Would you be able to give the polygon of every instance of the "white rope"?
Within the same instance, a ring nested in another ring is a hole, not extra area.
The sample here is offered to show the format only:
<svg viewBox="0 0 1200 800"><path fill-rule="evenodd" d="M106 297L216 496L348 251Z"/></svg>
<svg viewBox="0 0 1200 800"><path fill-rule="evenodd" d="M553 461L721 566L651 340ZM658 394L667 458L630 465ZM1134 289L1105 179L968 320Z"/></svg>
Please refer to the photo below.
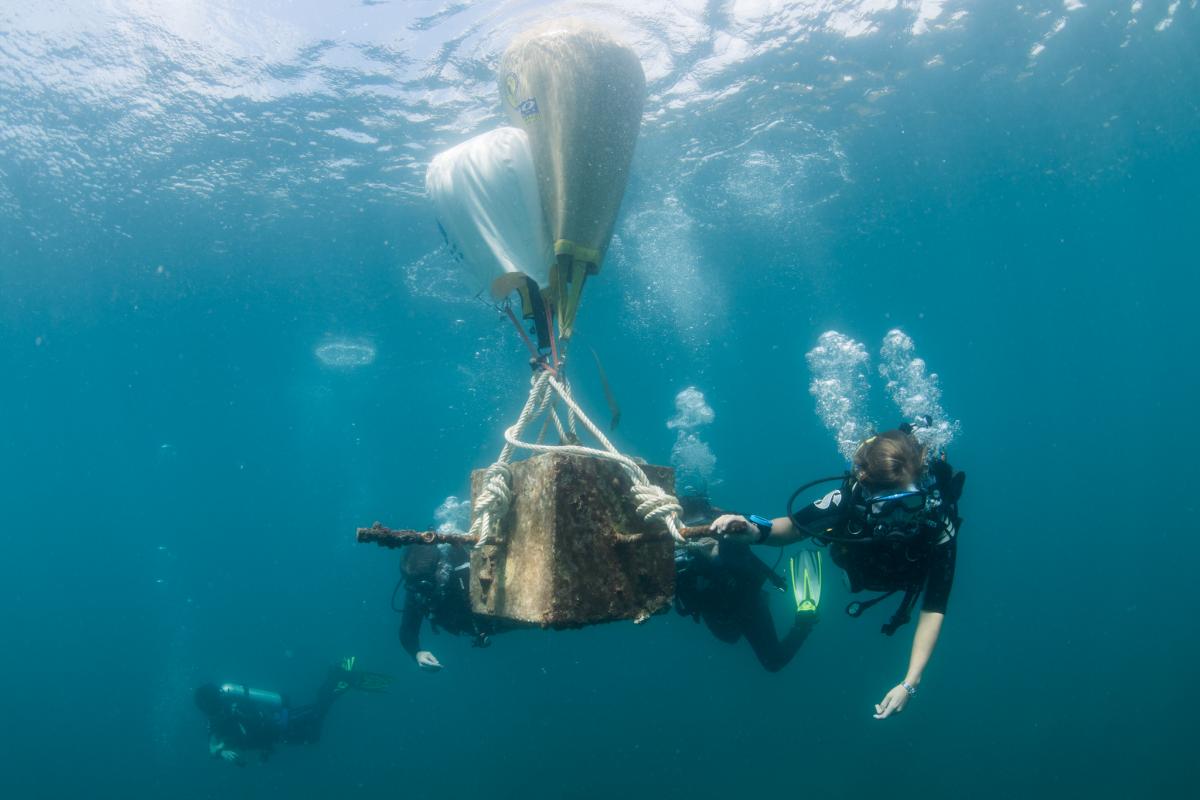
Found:
<svg viewBox="0 0 1200 800"><path fill-rule="evenodd" d="M569 439L566 431L563 426L556 408L552 404L550 411L550 417L553 421L559 436L560 442L571 441L574 439Z"/></svg>
<svg viewBox="0 0 1200 800"><path fill-rule="evenodd" d="M473 508L473 517L469 533L477 536L477 547L489 542L497 530L511 503L512 497L512 483L511 470L508 465L512 457L514 446L507 442L509 431L515 429L519 432L535 416L543 411L549 398L543 387L549 374L543 371L532 379L533 386L516 423L505 434L506 442L496 462L487 468L482 486Z"/></svg>
<svg viewBox="0 0 1200 800"><path fill-rule="evenodd" d="M677 499L649 481L644 471L634 460L619 452L572 398L569 390L548 371L543 370L533 377L529 397L516 422L504 432L506 443L498 459L485 471L484 484L476 500L470 533L478 537L478 547L491 541L511 503L512 495L511 471L508 465L515 450L519 448L536 453L554 452L612 461L618 464L629 479L638 514L648 522L658 521L664 524L677 542L684 542L679 519L682 509ZM603 449L574 444L544 444L540 441L526 442L521 439L522 432L531 419L541 414L549 407L561 439L566 439L561 422L552 403L556 394L568 408L568 424L575 442L575 419L579 420L600 444Z"/></svg>

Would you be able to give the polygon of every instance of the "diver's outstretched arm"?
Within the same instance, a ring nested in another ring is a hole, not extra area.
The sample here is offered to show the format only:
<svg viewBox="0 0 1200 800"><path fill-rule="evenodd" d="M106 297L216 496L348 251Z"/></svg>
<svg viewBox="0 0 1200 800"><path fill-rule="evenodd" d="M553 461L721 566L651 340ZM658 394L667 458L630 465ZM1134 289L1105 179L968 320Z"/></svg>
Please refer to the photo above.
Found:
<svg viewBox="0 0 1200 800"><path fill-rule="evenodd" d="M920 683L924 669L928 663L938 640L945 613L931 611L921 611L914 636L909 665L904 681L889 691L880 703L875 706L875 719L884 719L895 713L902 711Z"/></svg>
<svg viewBox="0 0 1200 800"><path fill-rule="evenodd" d="M806 537L807 533L800 531L787 516L770 520L771 526L769 533L764 537L762 529L742 515L727 514L719 517L711 523L710 530L715 535L723 535L729 538L749 544L758 544L783 547L796 542ZM730 527L735 521L740 524ZM741 527L740 531L733 530L733 528Z"/></svg>
<svg viewBox="0 0 1200 800"><path fill-rule="evenodd" d="M767 520L757 517L751 519L743 516L728 514L718 517L710 527L712 534L721 534L749 544L759 544L784 547L810 537L816 532L832 528L840 517L841 491L836 490L796 512L794 519L786 516L769 520L770 528L766 528ZM736 530L739 526L744 529L740 532ZM732 525L736 520L739 525Z"/></svg>
<svg viewBox="0 0 1200 800"><path fill-rule="evenodd" d="M420 631L426 612L426 606L414 592L407 592L406 601L403 611L399 631L400 644L409 656L415 659L421 650Z"/></svg>

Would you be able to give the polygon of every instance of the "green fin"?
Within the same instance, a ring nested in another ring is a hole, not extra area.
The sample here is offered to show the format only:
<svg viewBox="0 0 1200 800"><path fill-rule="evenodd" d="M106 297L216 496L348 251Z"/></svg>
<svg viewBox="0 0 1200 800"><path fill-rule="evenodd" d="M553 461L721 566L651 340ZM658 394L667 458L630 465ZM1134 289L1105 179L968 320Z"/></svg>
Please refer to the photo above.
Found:
<svg viewBox="0 0 1200 800"><path fill-rule="evenodd" d="M815 615L818 611L821 595L822 568L820 552L815 550L803 550L789 560L789 570L797 614Z"/></svg>
<svg viewBox="0 0 1200 800"><path fill-rule="evenodd" d="M362 671L355 671L348 676L351 688L360 691L374 693L381 693L386 692L395 679L391 676L386 674Z"/></svg>
<svg viewBox="0 0 1200 800"><path fill-rule="evenodd" d="M340 674L335 690L339 694L351 689L367 692L378 693L385 692L394 681L394 677L384 674L359 670L355 670L356 657L349 657L342 661L339 666Z"/></svg>

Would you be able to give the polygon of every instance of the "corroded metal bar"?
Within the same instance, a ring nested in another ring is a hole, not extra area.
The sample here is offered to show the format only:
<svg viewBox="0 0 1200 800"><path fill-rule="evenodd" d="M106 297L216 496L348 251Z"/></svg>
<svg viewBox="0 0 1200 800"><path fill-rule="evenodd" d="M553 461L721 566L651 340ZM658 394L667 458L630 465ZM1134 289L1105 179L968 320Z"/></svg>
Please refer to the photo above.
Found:
<svg viewBox="0 0 1200 800"><path fill-rule="evenodd" d="M615 533L614 537L620 544L629 544L650 541L664 541L673 539L667 530L663 530L647 533L627 534ZM684 539L692 539L718 536L711 531L710 525L698 525L682 528L680 531ZM746 529L746 525L740 521L732 521L726 529L726 533L743 533Z"/></svg>
<svg viewBox="0 0 1200 800"><path fill-rule="evenodd" d="M681 529L681 533L684 538L696 538L708 536L717 536L711 530L710 525L699 525ZM734 520L729 523L722 535L742 533L746 531L748 527L746 523L740 520Z"/></svg>
<svg viewBox="0 0 1200 800"><path fill-rule="evenodd" d="M425 545L447 543L468 543L473 545L478 538L470 534L445 534L430 530L420 531L408 529L390 529L377 522L368 528L358 528L356 538L358 543L373 543L386 548L399 548L411 545ZM614 539L623 544L647 541L666 540L671 538L669 532L663 530L655 533L627 534L614 533ZM708 524L682 528L681 532L685 539L696 538L713 535ZM739 533L745 529L745 525L736 520L728 528L729 533Z"/></svg>
<svg viewBox="0 0 1200 800"><path fill-rule="evenodd" d="M404 529L391 530L377 522L369 528L357 528L356 538L358 543L373 543L386 548L398 548L411 545L428 545L446 543L476 543L476 537L469 534L448 534L430 530L421 531Z"/></svg>

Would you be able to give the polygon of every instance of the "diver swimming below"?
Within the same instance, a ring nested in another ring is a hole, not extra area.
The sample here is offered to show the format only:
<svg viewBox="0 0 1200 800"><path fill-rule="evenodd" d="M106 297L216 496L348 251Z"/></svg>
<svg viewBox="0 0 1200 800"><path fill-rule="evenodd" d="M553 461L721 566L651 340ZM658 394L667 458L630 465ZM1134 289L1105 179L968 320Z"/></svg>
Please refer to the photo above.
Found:
<svg viewBox="0 0 1200 800"><path fill-rule="evenodd" d="M727 514L719 517L711 524L712 533L737 541L783 547L809 538L818 546L827 546L834 563L846 572L851 592L872 591L885 593L873 599L849 604L845 610L852 618L894 593L904 592L900 606L881 631L889 636L910 619L911 611L924 594L905 677L875 705L875 719L883 719L903 710L916 691L936 644L946 612L954 576L960 520L957 507L965 479L963 472L956 473L942 457L926 463L926 449L916 440L911 424L866 438L855 451L850 472L840 478L842 486L795 512L775 519ZM798 606L818 608L820 600L820 554L804 555L792 562L793 587Z"/></svg>
<svg viewBox="0 0 1200 800"><path fill-rule="evenodd" d="M468 585L469 553L463 544L412 547L405 552L401 563L402 579L405 589L405 599L399 632L400 644L422 670L430 672L440 671L443 665L432 652L421 648L420 633L423 622L427 617L434 632L444 631L455 636L470 636L474 647L489 647L491 635L497 631L496 621L472 611Z"/></svg>
<svg viewBox="0 0 1200 800"><path fill-rule="evenodd" d="M351 689L371 693L384 692L393 680L390 676L353 669L356 660L352 657L331 668L319 688L314 703L293 706L284 694L231 683L218 684L206 683L194 691L194 703L207 716L209 728L209 752L212 757L240 766L248 764L250 753L257 753L260 761L267 761L277 744L312 744L319 740L324 720L335 700Z"/></svg>
<svg viewBox="0 0 1200 800"><path fill-rule="evenodd" d="M733 644L744 638L765 670L772 673L780 671L790 663L818 621L816 604L797 605L791 626L782 638L778 636L764 584L770 583L776 590L786 591L785 583L773 569L754 554L746 543L727 536L723 539L707 538L676 552L675 610L681 615L690 616L697 622L703 621L710 632L720 641ZM680 498L688 524L706 524L721 516L720 510L712 507L706 497L685 496Z"/></svg>

